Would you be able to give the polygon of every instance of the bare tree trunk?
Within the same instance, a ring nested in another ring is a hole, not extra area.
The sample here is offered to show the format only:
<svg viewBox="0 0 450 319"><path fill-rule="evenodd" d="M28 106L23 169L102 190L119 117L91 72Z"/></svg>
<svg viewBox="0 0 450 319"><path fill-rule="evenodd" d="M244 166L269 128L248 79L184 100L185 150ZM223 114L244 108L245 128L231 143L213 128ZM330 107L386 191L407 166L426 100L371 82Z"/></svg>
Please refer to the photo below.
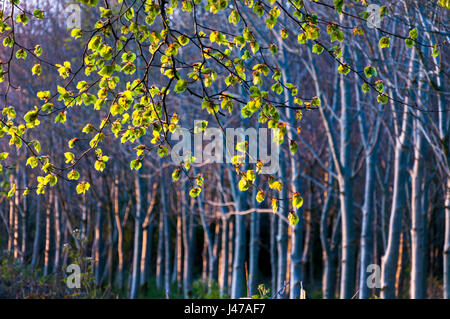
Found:
<svg viewBox="0 0 450 319"><path fill-rule="evenodd" d="M257 212L253 212L250 217L250 234L249 257L249 295L250 297L257 294L258 278L259 267L258 266L259 252L260 230L260 214ZM256 200L256 192L252 197L253 207L258 208L259 206Z"/></svg>
<svg viewBox="0 0 450 319"><path fill-rule="evenodd" d="M41 204L40 198L39 195L36 199L35 214L35 230L34 235L33 248L31 266L33 267L37 266L40 250L40 246L41 224Z"/></svg>
<svg viewBox="0 0 450 319"><path fill-rule="evenodd" d="M444 246L443 253L444 261L443 265L444 275L444 299L450 299L450 176L447 176L447 183L445 193L445 231Z"/></svg>
<svg viewBox="0 0 450 319"><path fill-rule="evenodd" d="M160 210L159 222L158 231L158 235L157 254L156 275L156 285L157 289L161 289L163 284L163 276L164 266L163 262L164 248L164 214L162 210L162 205L161 203Z"/></svg>
<svg viewBox="0 0 450 319"><path fill-rule="evenodd" d="M20 227L19 223L20 221L19 217L20 213L19 208L20 210L20 194L18 190L14 195L14 206L15 206L13 210L14 218L13 239L13 241L14 259L20 261L22 260L19 247ZM16 176L14 178L14 182L18 188L20 187L19 182L19 177L20 173L17 166L16 172Z"/></svg>
<svg viewBox="0 0 450 319"><path fill-rule="evenodd" d="M231 291L231 299L237 299L241 297L244 286L244 266L246 255L246 245L247 240L245 223L246 215L235 215L234 236L234 254L232 278ZM230 181L233 196L236 206L238 212L245 210L247 192L239 192L236 186L237 185L235 173L229 169Z"/></svg>
<svg viewBox="0 0 450 319"><path fill-rule="evenodd" d="M277 259L276 238L276 215L271 214L273 215L270 215L270 252L271 274L271 290L273 294L276 293L277 289L277 273L278 275L277 266Z"/></svg>
<svg viewBox="0 0 450 319"><path fill-rule="evenodd" d="M288 226L284 220L278 217L277 249L278 264L277 287L278 292L284 285L286 281L287 269L287 256L288 238L287 234ZM289 210L288 202L285 200L288 196L287 192L286 185L284 185L280 195L283 200L280 200L279 208L281 216L287 217ZM280 164L279 177L282 178L285 176L285 156L282 151L280 154ZM285 292L279 294L280 299L286 298Z"/></svg>
<svg viewBox="0 0 450 319"><path fill-rule="evenodd" d="M183 273L182 269L183 263L182 264L183 259L182 252L183 245L182 238L182 218L181 214L178 214L177 219L177 232L176 236L177 242L176 246L177 248L177 261L176 259L177 267L176 277L178 290L179 295L182 291L182 283L183 285L182 277L182 273Z"/></svg>
<svg viewBox="0 0 450 319"><path fill-rule="evenodd" d="M114 182L114 197L113 201L114 211L114 216L117 232L117 247L118 261L116 277L115 284L121 292L123 285L123 265L124 267L123 260L123 232L119 208L119 180L118 169L116 165L115 169Z"/></svg>
<svg viewBox="0 0 450 319"><path fill-rule="evenodd" d="M156 197L157 183L153 183L153 187L151 192L148 192L147 201L148 206L147 208L147 212L142 224L143 233L142 236L142 249L140 269L140 284L141 286L147 283L149 279L150 275L150 268L149 266L151 259L153 236L154 223L153 222L153 211L156 201Z"/></svg>
<svg viewBox="0 0 450 319"><path fill-rule="evenodd" d="M43 273L46 277L49 273L49 264L50 252L51 230L51 207L53 200L53 192L50 191L49 194L48 201L46 209L46 223L45 221L46 228L45 226L46 232L45 242L44 259L44 268Z"/></svg>
<svg viewBox="0 0 450 319"><path fill-rule="evenodd" d="M132 270L132 274L130 296L131 299L137 298L139 293L140 281L139 283L140 275L140 268L139 268L141 256L142 233L141 232L141 217L143 201L142 188L142 184L140 176L136 176L135 179L136 201L136 208L134 228L134 246L133 253Z"/></svg>
<svg viewBox="0 0 450 319"><path fill-rule="evenodd" d="M401 228L402 214L406 206L406 201L404 187L406 181L407 175L406 167L407 163L407 157L406 146L411 130L411 117L408 106L405 105L404 109L403 120L400 136L396 140L395 148L394 171L394 184L392 197L393 199L389 226L388 243L385 254L382 259L382 283L381 298L395 298L395 280L396 264L398 257L399 243ZM412 51L408 74L408 83L407 87L410 87L413 68L413 61L415 54L415 50L413 47ZM405 104L409 103L409 99L407 96Z"/></svg>
<svg viewBox="0 0 450 319"><path fill-rule="evenodd" d="M221 251L220 274L219 286L220 292L220 296L223 298L228 292L228 263L229 263L228 259L229 235L229 225L228 218L223 214L222 221L222 232Z"/></svg>
<svg viewBox="0 0 450 319"><path fill-rule="evenodd" d="M167 186L164 182L163 176L162 175L161 192L161 196L163 219L163 231L164 253L164 284L165 282L164 290L165 296L169 297L171 292L170 285L170 270L171 272L170 263L170 239L169 210L167 204L167 198L166 194L167 190Z"/></svg>
<svg viewBox="0 0 450 319"><path fill-rule="evenodd" d="M335 239L339 225L340 215L337 216L334 221L335 224L330 239L329 238L329 233L328 222L330 211L333 205L332 190L333 180L331 174L327 173L325 179L329 185L324 194L324 204L322 208L320 223L320 237L322 249L322 257L324 265L322 279L322 293L324 299L331 299L335 297L336 281L336 260L337 244ZM329 166L329 170L333 170L333 163L330 155Z"/></svg>
<svg viewBox="0 0 450 319"><path fill-rule="evenodd" d="M340 74L340 81L341 100L340 135L340 163L342 168L342 172L338 178L340 194L339 193L342 224L342 241L341 272L340 298L349 299L354 295L355 283L355 234L353 216L352 190L351 179L351 147L350 136L352 129L352 123L350 111L351 96L348 82L344 80L344 75Z"/></svg>
<svg viewBox="0 0 450 319"><path fill-rule="evenodd" d="M104 220L101 203L99 201L97 204L95 215L94 243L94 251L95 267L94 271L95 277L95 285L100 286L103 275L104 261L102 256L104 239L103 238L103 220Z"/></svg>
<svg viewBox="0 0 450 319"><path fill-rule="evenodd" d="M21 215L21 224L22 228L21 230L22 234L21 251L22 260L24 261L27 256L27 240L28 236L27 231L27 226L28 204L28 200L27 196L23 196L22 199L22 207L23 211ZM23 176L23 183L24 187L26 187L28 183L27 175L26 170Z"/></svg>
<svg viewBox="0 0 450 319"><path fill-rule="evenodd" d="M411 207L412 220L411 231L411 243L412 249L411 272L410 295L412 299L421 299L425 298L426 284L425 245L425 228L426 212L422 210L422 206L421 202L423 197L423 159L424 149L423 136L419 130L418 122L416 119L415 128L415 134L414 162L411 177L412 182Z"/></svg>
<svg viewBox="0 0 450 319"><path fill-rule="evenodd" d="M183 275L184 297L187 298L192 298L192 293L193 267L195 252L194 253L195 245L195 230L193 216L189 211L189 206L190 198L188 195L188 184L186 180L182 192L183 199L182 208L183 238L184 256Z"/></svg>
<svg viewBox="0 0 450 319"><path fill-rule="evenodd" d="M54 199L54 223L55 245L55 249L54 260L53 271L54 273L58 272L58 270L60 263L61 241L61 226L60 215L59 202L58 197L56 192L55 190Z"/></svg>

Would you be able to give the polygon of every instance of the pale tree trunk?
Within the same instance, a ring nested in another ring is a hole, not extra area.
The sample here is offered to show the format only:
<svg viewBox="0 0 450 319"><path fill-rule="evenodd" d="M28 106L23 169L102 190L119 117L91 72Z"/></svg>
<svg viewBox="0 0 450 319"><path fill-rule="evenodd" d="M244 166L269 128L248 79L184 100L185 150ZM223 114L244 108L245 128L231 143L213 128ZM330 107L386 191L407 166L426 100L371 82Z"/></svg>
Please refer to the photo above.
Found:
<svg viewBox="0 0 450 319"><path fill-rule="evenodd" d="M37 266L40 251L41 227L41 204L40 198L39 195L36 199L35 214L35 228L33 244L33 250L32 255L31 266L33 267Z"/></svg>
<svg viewBox="0 0 450 319"><path fill-rule="evenodd" d="M362 110L361 106L360 91L359 85L355 84L355 95L357 103L357 107L359 114L358 119L360 130L362 143L364 148L365 168L364 201L362 209L362 221L360 243L359 276L359 299L365 299L370 298L371 290L367 284L367 280L369 275L367 271L368 266L374 262L373 250L374 240L373 226L374 214L375 169L376 161L376 153L378 144L380 123L381 114L376 114L373 127L375 128L372 136L370 136L366 121L366 116ZM358 78L355 73L355 83L358 83Z"/></svg>
<svg viewBox="0 0 450 319"><path fill-rule="evenodd" d="M51 207L53 200L53 193L51 190L49 193L47 207L46 206L45 233L45 240L44 261L44 268L43 273L46 277L49 273L50 254L51 230Z"/></svg>
<svg viewBox="0 0 450 319"><path fill-rule="evenodd" d="M404 187L407 177L406 164L407 166L407 155L406 148L411 129L411 121L412 117L409 113L409 107L404 105L403 121L401 128L400 136L396 138L395 148L394 171L394 184L393 189L391 214L389 224L388 241L385 254L382 259L381 298L395 298L395 277L398 255L402 216L403 212L406 207L406 201ZM413 69L413 63L415 55L415 50L413 47L409 64L408 79L408 83L407 87L411 87L411 80ZM410 92L407 92L407 96L404 103L409 104L409 97Z"/></svg>
<svg viewBox="0 0 450 319"><path fill-rule="evenodd" d="M354 295L355 283L355 234L353 216L352 190L351 179L351 145L350 136L352 129L352 123L350 111L351 97L349 83L344 79L344 75L340 74L341 105L340 128L340 164L342 169L342 173L338 178L340 194L340 203L342 223L342 241L341 272L340 298L349 299Z"/></svg>
<svg viewBox="0 0 450 319"><path fill-rule="evenodd" d="M136 207L134 229L134 246L133 251L132 270L132 274L130 296L131 299L137 298L139 293L140 281L139 283L140 275L140 268L139 268L141 256L142 233L141 222L141 217L143 201L142 186L142 182L140 177L136 175L135 180L136 202Z"/></svg>
<svg viewBox="0 0 450 319"><path fill-rule="evenodd" d="M20 193L21 192L17 191L14 195L14 206L15 206L13 210L14 214L14 222L13 237L14 259L20 261L22 260L22 257L20 253L19 241L20 233L20 224L19 226L20 218L19 220L20 213L19 208L20 210ZM15 175L14 181L17 186L17 188L20 188L19 181L19 174L18 165L16 171L16 177Z"/></svg>
<svg viewBox="0 0 450 319"><path fill-rule="evenodd" d="M189 206L190 201L188 184L185 180L182 192L183 203L182 201L182 210L183 246L184 250L183 273L183 278L184 298L192 298L192 293L193 267L195 252L195 229L193 215L189 210L190 204Z"/></svg>
<svg viewBox="0 0 450 319"><path fill-rule="evenodd" d="M22 198L22 211L23 209L21 216L21 231L22 235L21 240L22 240L21 245L21 253L22 258L23 262L27 256L27 240L28 236L27 231L27 226L28 204L28 200L27 196L24 195ZM27 187L28 183L27 174L26 171L23 175L23 183L24 187Z"/></svg>
<svg viewBox="0 0 450 319"><path fill-rule="evenodd" d="M287 263L288 233L287 235L288 226L286 222L282 218L278 218L277 248L278 265L277 267L278 271L277 278L277 292L285 285L287 274ZM284 200L279 200L279 209L281 215L287 218L289 210L289 204L287 200L286 200L288 196L287 191L287 187L284 182L280 197ZM286 170L285 167L285 156L282 151L280 154L280 169L278 174L279 178L284 178ZM281 299L286 298L286 292L282 292L277 296Z"/></svg>
<svg viewBox="0 0 450 319"><path fill-rule="evenodd" d="M118 168L116 165L115 170L114 180L113 203L114 216L117 233L117 248L118 262L115 282L118 289L122 291L123 283L123 266L124 268L123 259L123 232L120 214L119 201L119 181Z"/></svg>
<svg viewBox="0 0 450 319"><path fill-rule="evenodd" d="M229 259L228 261L229 253L229 243L230 239L229 228L229 222L227 214L227 209L225 205L221 205L222 216L221 220L222 226L222 235L221 246L220 271L219 285L220 295L222 298L226 295L228 295L228 275L229 277L228 269ZM222 200L224 204L226 202L226 198L223 190L224 186L224 176L223 165L220 168L220 181Z"/></svg>
<svg viewBox="0 0 450 319"><path fill-rule="evenodd" d="M177 283L178 293L182 293L182 266L183 266L182 262L183 258L182 253L182 244L183 246L182 239L182 218L180 213L177 217L177 230L176 239L177 245L176 243L177 252L176 257L177 255L176 262L177 266L176 273L176 279Z"/></svg>
<svg viewBox="0 0 450 319"><path fill-rule="evenodd" d="M53 272L57 274L60 263L61 241L61 224L60 217L59 200L56 192L55 190L54 199L54 226L55 250L54 257Z"/></svg>
<svg viewBox="0 0 450 319"><path fill-rule="evenodd" d="M229 295L231 295L231 287L233 272L233 268L234 248L234 241L233 241L235 234L235 222L234 218L229 218L229 226L228 253L229 251L228 260L228 282L227 286L229 287Z"/></svg>
<svg viewBox="0 0 450 319"><path fill-rule="evenodd" d="M219 283L220 295L222 298L228 294L228 257L229 251L228 253L229 241L229 225L228 218L224 214L222 220L222 232L221 249L220 272L220 279Z"/></svg>
<svg viewBox="0 0 450 319"><path fill-rule="evenodd" d="M319 106L319 111L325 131L336 171L337 179L339 187L339 197L341 214L342 236L340 270L340 298L345 299L353 297L355 286L355 230L354 230L351 176L351 145L350 136L352 128L352 117L350 113L351 99L349 84L344 78L344 75L339 75L340 115L339 121L340 127L340 133L339 154L337 148L337 144L333 135L330 119L326 113L324 106ZM313 79L317 95L325 98L321 93L318 74L314 65L310 66L306 65L309 69ZM343 56L347 57L347 49L345 46Z"/></svg>
<svg viewBox="0 0 450 319"><path fill-rule="evenodd" d="M270 252L271 274L271 290L272 294L276 293L277 289L277 259L276 238L276 231L277 227L276 226L277 216L271 213L270 218Z"/></svg>
<svg viewBox="0 0 450 319"><path fill-rule="evenodd" d="M258 284L258 275L259 269L258 265L259 253L260 227L260 213L256 212L252 212L250 218L250 232L249 255L249 288L249 295L250 297L257 294L258 292L257 288ZM252 196L252 203L254 208L259 208L260 206L256 199L256 192ZM258 180L257 178L256 184Z"/></svg>
<svg viewBox="0 0 450 319"><path fill-rule="evenodd" d="M157 289L162 289L164 274L163 275L164 269L164 265L163 263L164 255L164 214L162 209L163 207L161 202L160 205L159 221L158 230L158 238L157 249L156 272L156 285ZM162 190L161 193L162 195Z"/></svg>
<svg viewBox="0 0 450 319"><path fill-rule="evenodd" d="M414 143L414 161L411 176L412 185L411 196L411 219L412 223L411 228L411 268L410 291L410 297L414 299L421 299L425 298L426 290L426 248L425 243L426 213L423 209L422 203L425 189L423 187L424 179L423 164L423 157L425 153L424 135L420 132L419 121L424 119L419 112L416 112L416 117L414 120L414 129L413 133ZM425 102L427 97L421 94L423 84L419 83L418 95ZM418 78L422 79L423 75Z"/></svg>
<svg viewBox="0 0 450 319"><path fill-rule="evenodd" d="M234 241L234 254L232 278L231 289L231 299L237 299L241 297L245 282L244 273L244 265L246 254L246 230L245 223L246 215L235 215L235 224L234 228L235 232ZM237 211L240 212L245 210L247 192L239 192L236 186L237 184L236 177L232 169L228 170L230 177L230 182L233 196L236 206Z"/></svg>

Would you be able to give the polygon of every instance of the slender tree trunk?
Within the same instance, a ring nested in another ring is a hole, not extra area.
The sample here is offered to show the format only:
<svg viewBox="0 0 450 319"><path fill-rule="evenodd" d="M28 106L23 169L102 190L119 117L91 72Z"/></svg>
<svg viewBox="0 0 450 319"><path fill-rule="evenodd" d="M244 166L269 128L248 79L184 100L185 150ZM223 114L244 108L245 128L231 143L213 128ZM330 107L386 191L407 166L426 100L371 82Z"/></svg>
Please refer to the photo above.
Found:
<svg viewBox="0 0 450 319"><path fill-rule="evenodd" d="M234 248L233 252L234 254L232 278L231 289L231 298L236 299L241 298L244 287L245 280L244 271L244 266L246 255L246 245L247 240L245 223L246 217L245 215L235 215L234 236ZM236 178L233 171L229 170L233 197L237 204L236 207L239 213L240 212L245 210L246 197L247 192L239 192L236 186L237 185Z"/></svg>
<svg viewBox="0 0 450 319"><path fill-rule="evenodd" d="M141 178L137 175L135 178L136 202L136 210L134 228L134 247L133 251L132 272L130 298L133 299L138 297L140 284L139 280L140 278L139 268L141 256L142 233L141 232L141 217L143 201L142 186Z"/></svg>
<svg viewBox="0 0 450 319"><path fill-rule="evenodd" d="M345 299L352 298L355 292L355 234L353 216L352 190L351 179L351 147L350 136L352 129L352 123L350 111L351 97L348 81L344 80L344 75L340 74L340 81L341 100L340 137L340 161L342 169L342 175L338 177L340 195L339 193L342 223L342 241L341 272L340 298Z"/></svg>
<svg viewBox="0 0 450 319"><path fill-rule="evenodd" d="M56 192L55 191L54 198L54 223L55 245L55 250L54 259L53 272L57 274L60 263L61 241L61 226L60 215L59 202L58 197Z"/></svg>
<svg viewBox="0 0 450 319"><path fill-rule="evenodd" d="M257 212L253 212L250 217L250 234L249 257L249 295L250 297L258 293L257 287L259 282L258 275L259 269L258 265L259 253L260 227L260 214ZM253 203L253 207L258 208L259 206L256 200L256 194L253 194L252 198Z"/></svg>
<svg viewBox="0 0 450 319"><path fill-rule="evenodd" d="M162 203L160 207L161 208L160 213L159 219L158 234L157 255L156 274L156 285L157 289L162 289L164 274L163 276L164 266L163 262L164 248L164 214L162 210Z"/></svg>
<svg viewBox="0 0 450 319"><path fill-rule="evenodd" d="M36 198L35 215L35 228L33 246L31 265L33 267L37 266L40 251L40 247L41 223L41 206L40 204L41 202L39 197Z"/></svg>
<svg viewBox="0 0 450 319"><path fill-rule="evenodd" d="M21 229L22 235L21 252L22 258L25 262L25 258L27 258L27 241L28 237L27 230L27 226L28 204L28 200L27 196L23 196L22 201L22 208L23 210L21 222L22 230ZM25 172L23 175L23 184L25 188L28 184L27 173Z"/></svg>
<svg viewBox="0 0 450 319"><path fill-rule="evenodd" d="M166 194L167 190L167 186L164 182L163 176L162 175L161 192L161 196L163 219L163 231L164 253L164 292L166 297L169 297L171 293L170 284L170 270L171 272L170 263L170 239L169 210L167 204L167 198Z"/></svg>
<svg viewBox="0 0 450 319"><path fill-rule="evenodd" d="M286 281L287 273L287 258L288 238L287 234L288 226L284 220L278 217L277 249L278 264L277 287L278 292L284 285ZM279 206L280 214L286 217L288 216L289 206L287 200L285 200L288 196L287 192L286 185L284 185L281 194L281 198ZM280 153L280 164L279 177L282 178L285 176L285 158L284 153ZM279 298L282 299L286 297L286 294L283 292L279 294Z"/></svg>
<svg viewBox="0 0 450 319"><path fill-rule="evenodd" d="M223 298L228 292L228 263L229 265L228 257L229 251L228 253L229 241L229 224L228 219L225 214L222 218L222 232L221 251L220 274L221 275L219 283L220 287L220 296Z"/></svg>
<svg viewBox="0 0 450 319"><path fill-rule="evenodd" d="M444 275L444 299L450 299L450 176L447 177L447 182L445 194L445 235L444 242L443 257L444 261L443 265Z"/></svg>
<svg viewBox="0 0 450 319"><path fill-rule="evenodd" d="M182 276L183 270L182 272L183 263L182 252L183 248L182 235L182 217L180 213L177 217L177 246L176 244L177 250L177 261L176 259L177 267L176 277L178 290L179 295L182 291L183 282L182 280Z"/></svg>
<svg viewBox="0 0 450 319"><path fill-rule="evenodd" d="M276 238L276 216L272 214L271 216L270 214L270 252L271 274L271 290L273 294L276 293L277 289L277 273L278 275L277 266L277 259Z"/></svg>
<svg viewBox="0 0 450 319"><path fill-rule="evenodd" d="M123 286L123 269L124 265L123 262L123 232L119 208L119 180L118 169L119 168L115 167L114 184L114 197L113 201L114 211L114 216L117 232L117 247L118 261L116 277L116 285L120 292Z"/></svg>
<svg viewBox="0 0 450 319"><path fill-rule="evenodd" d="M414 151L414 161L411 178L412 182L411 207L412 220L411 231L411 251L412 255L411 266L411 272L410 295L412 299L421 299L425 298L426 284L425 245L425 228L426 212L422 210L422 206L421 202L423 197L423 191L422 187L423 183L423 154L424 149L423 136L419 130L418 126L419 124L416 119L415 128L415 133L416 141Z"/></svg>
<svg viewBox="0 0 450 319"><path fill-rule="evenodd" d="M406 206L406 201L404 187L406 181L407 175L406 167L407 163L407 154L406 149L408 138L411 134L411 116L409 113L409 108L406 104L404 108L403 121L400 135L396 140L395 148L394 171L394 184L392 198L392 204L391 215L389 225L388 242L385 254L382 259L382 283L381 298L395 298L395 281L396 265L398 257L400 235L401 229L402 214ZM410 87L413 68L413 61L415 54L415 50L413 47L412 51L408 74L408 87ZM409 98L407 97L405 103L409 104Z"/></svg>
<svg viewBox="0 0 450 319"><path fill-rule="evenodd" d="M48 201L46 209L45 229L46 229L45 236L45 240L44 261L44 268L43 273L46 277L49 273L50 254L51 228L51 207L53 200L53 192L50 191L49 194Z"/></svg>
<svg viewBox="0 0 450 319"><path fill-rule="evenodd" d="M103 216L102 207L99 201L96 208L94 239L95 243L94 248L95 267L94 271L95 277L95 285L100 286L103 275L104 262L102 254L103 248L103 220L104 220Z"/></svg>
<svg viewBox="0 0 450 319"><path fill-rule="evenodd" d="M190 198L188 195L189 190L187 181L186 181L183 188L182 193L183 202L182 205L182 222L183 232L182 234L183 238L184 258L183 273L184 298L192 298L192 289L193 267L195 252L194 253L195 245L195 230L193 216L189 211L189 206Z"/></svg>

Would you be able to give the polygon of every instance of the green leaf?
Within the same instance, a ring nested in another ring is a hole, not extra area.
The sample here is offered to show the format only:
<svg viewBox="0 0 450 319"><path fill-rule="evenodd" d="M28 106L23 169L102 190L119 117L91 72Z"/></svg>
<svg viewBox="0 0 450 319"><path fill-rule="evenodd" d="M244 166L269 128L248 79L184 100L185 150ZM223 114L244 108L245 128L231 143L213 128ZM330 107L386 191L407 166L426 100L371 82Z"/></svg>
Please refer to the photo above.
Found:
<svg viewBox="0 0 450 319"><path fill-rule="evenodd" d="M334 0L334 5L336 10L340 15L342 12L342 8L344 4L344 0Z"/></svg>
<svg viewBox="0 0 450 319"><path fill-rule="evenodd" d="M385 36L386 37L382 37L379 41L380 48L388 48L390 45L390 38Z"/></svg>
<svg viewBox="0 0 450 319"><path fill-rule="evenodd" d="M346 63L339 65L338 70L339 73L346 75L350 72L350 69Z"/></svg>
<svg viewBox="0 0 450 319"><path fill-rule="evenodd" d="M375 68L371 66L366 66L364 69L364 73L367 78L369 78L373 76L377 76L377 72Z"/></svg>
<svg viewBox="0 0 450 319"><path fill-rule="evenodd" d="M39 64L35 64L32 68L32 75L36 75L39 76L41 74L42 70L41 65Z"/></svg>
<svg viewBox="0 0 450 319"><path fill-rule="evenodd" d="M324 47L319 44L314 44L312 48L312 52L319 55L324 51Z"/></svg>
<svg viewBox="0 0 450 319"><path fill-rule="evenodd" d="M384 94L379 94L377 97L377 101L382 104L386 104L388 101L388 97L387 95L383 93Z"/></svg>
<svg viewBox="0 0 450 319"><path fill-rule="evenodd" d="M19 49L16 53L16 58L19 59L26 59L27 55L26 51L23 49Z"/></svg>
<svg viewBox="0 0 450 319"><path fill-rule="evenodd" d="M16 191L16 186L17 185L13 184L7 195L8 199L9 198L13 197Z"/></svg>
<svg viewBox="0 0 450 319"><path fill-rule="evenodd" d="M80 176L79 172L75 171L76 170L72 170L67 174L69 175L67 175L70 180L78 180Z"/></svg>
<svg viewBox="0 0 450 319"><path fill-rule="evenodd" d="M37 158L33 156L32 156L27 159L26 166L30 166L32 168L36 167L38 164Z"/></svg>
<svg viewBox="0 0 450 319"><path fill-rule="evenodd" d="M177 93L181 93L185 91L187 87L187 81L181 79L179 80L178 80L175 86L174 91Z"/></svg>
<svg viewBox="0 0 450 319"><path fill-rule="evenodd" d="M172 178L174 181L178 181L180 177L180 175L181 169L175 169L172 173Z"/></svg>
<svg viewBox="0 0 450 319"><path fill-rule="evenodd" d="M298 216L295 212L291 211L292 212L289 212L288 216L289 224L293 226L296 226L299 221L299 217Z"/></svg>
<svg viewBox="0 0 450 319"><path fill-rule="evenodd" d="M43 11L39 9L35 9L33 12L33 16L36 17L36 18L41 20L44 19L44 13Z"/></svg>
<svg viewBox="0 0 450 319"><path fill-rule="evenodd" d="M247 191L249 189L250 185L250 183L245 179L247 178L243 178L239 181L238 186L240 191Z"/></svg>
<svg viewBox="0 0 450 319"><path fill-rule="evenodd" d="M272 207L273 213L276 213L278 209L278 200L274 198L272 200Z"/></svg>
<svg viewBox="0 0 450 319"><path fill-rule="evenodd" d="M67 153L64 153L66 159L65 163L68 163L73 162L75 158L74 154L70 152L65 152Z"/></svg>
<svg viewBox="0 0 450 319"><path fill-rule="evenodd" d="M295 193L293 194L292 203L293 207L297 208L296 209L300 208L303 204L303 199L300 195L299 193Z"/></svg>
<svg viewBox="0 0 450 319"><path fill-rule="evenodd" d="M409 37L414 40L417 39L418 35L418 32L416 28L412 29L409 32Z"/></svg>
<svg viewBox="0 0 450 319"><path fill-rule="evenodd" d="M196 187L192 189L191 189L189 193L189 195L193 198L198 197L201 192L201 188L197 187Z"/></svg>
<svg viewBox="0 0 450 319"><path fill-rule="evenodd" d="M258 191L257 196L256 194L256 199L258 203L259 203L263 202L265 198L264 193L263 191Z"/></svg>
<svg viewBox="0 0 450 319"><path fill-rule="evenodd" d="M78 194L85 194L85 192L89 190L90 186L91 185L87 182L82 182L77 185L76 190Z"/></svg>
<svg viewBox="0 0 450 319"><path fill-rule="evenodd" d="M130 163L130 168L131 170L135 169L136 171L140 169L142 166L142 164L140 160L138 159L134 160L133 159Z"/></svg>

